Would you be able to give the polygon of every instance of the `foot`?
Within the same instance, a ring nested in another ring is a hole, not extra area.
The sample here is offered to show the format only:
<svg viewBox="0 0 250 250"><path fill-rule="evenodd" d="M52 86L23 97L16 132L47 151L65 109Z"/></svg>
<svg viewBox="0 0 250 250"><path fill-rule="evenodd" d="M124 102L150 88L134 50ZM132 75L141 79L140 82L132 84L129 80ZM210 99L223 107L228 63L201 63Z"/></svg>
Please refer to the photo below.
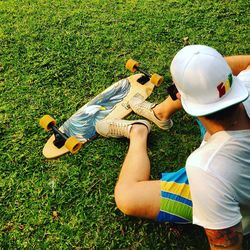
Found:
<svg viewBox="0 0 250 250"><path fill-rule="evenodd" d="M158 119L155 115L153 109L156 105L155 103L151 103L147 101L145 101L143 97L140 95L135 95L129 102L129 104L132 110L137 114L144 117L153 122L160 128L164 130L167 130L171 128L173 124L172 120L171 119L163 120Z"/></svg>
<svg viewBox="0 0 250 250"><path fill-rule="evenodd" d="M146 126L148 130L148 134L150 131L150 127L151 127L148 121L144 120L132 120L134 121L114 119L106 120L105 119L98 121L96 124L96 129L97 133L105 137L109 137L118 138L124 137L129 138L130 136L130 132L133 125L134 124L141 124Z"/></svg>

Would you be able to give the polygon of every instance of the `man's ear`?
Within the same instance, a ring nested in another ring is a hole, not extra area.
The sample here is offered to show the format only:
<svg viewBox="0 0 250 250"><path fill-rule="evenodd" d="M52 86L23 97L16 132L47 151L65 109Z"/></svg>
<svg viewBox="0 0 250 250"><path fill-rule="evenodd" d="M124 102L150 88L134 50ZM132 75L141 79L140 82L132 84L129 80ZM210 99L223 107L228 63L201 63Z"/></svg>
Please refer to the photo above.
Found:
<svg viewBox="0 0 250 250"><path fill-rule="evenodd" d="M181 100L181 94L178 92L176 95L177 99Z"/></svg>

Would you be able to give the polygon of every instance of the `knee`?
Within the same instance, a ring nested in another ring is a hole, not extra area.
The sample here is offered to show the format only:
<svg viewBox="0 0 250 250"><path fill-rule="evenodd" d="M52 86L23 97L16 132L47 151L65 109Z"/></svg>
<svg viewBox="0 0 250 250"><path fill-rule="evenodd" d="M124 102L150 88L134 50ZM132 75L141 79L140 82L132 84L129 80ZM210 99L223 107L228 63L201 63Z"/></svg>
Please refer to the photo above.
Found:
<svg viewBox="0 0 250 250"><path fill-rule="evenodd" d="M126 187L116 186L114 194L116 205L119 210L125 214L128 215L132 216L136 216L136 212L137 210L136 205L137 205L134 192L133 193L133 188L129 187Z"/></svg>

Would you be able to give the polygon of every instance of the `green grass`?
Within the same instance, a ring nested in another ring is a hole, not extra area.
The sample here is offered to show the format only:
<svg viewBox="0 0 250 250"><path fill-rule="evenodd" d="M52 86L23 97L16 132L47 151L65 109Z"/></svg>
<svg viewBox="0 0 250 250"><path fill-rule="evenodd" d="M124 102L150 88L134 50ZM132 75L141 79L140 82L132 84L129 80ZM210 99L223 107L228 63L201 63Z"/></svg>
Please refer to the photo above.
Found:
<svg viewBox="0 0 250 250"><path fill-rule="evenodd" d="M154 92L148 100L160 102L166 97L165 89L171 82L169 67L171 60L176 52L184 46L183 38L188 37L191 44L206 44L216 48L225 55L249 53L249 18L250 4L244 0L199 1L155 0L83 0L53 0L1 0L0 5L0 134L1 138L0 151L0 249L173 249L209 249L202 229L194 226L179 226L160 224L146 220L124 216L114 205L113 189L128 146L127 140L104 139L99 138L88 144L76 155L66 155L56 160L50 161L45 159L42 154L43 146L49 136L38 125L39 118L46 113L53 115L60 124L85 103L112 83L130 74L123 67L127 59L133 58L141 62L142 67L165 76L165 83ZM175 125L170 132L165 132L153 127L149 142L149 152L152 163L152 179L157 179L161 171L173 171L184 165L186 157L199 143L199 131L192 118L181 112L173 117ZM245 239L245 249L249 249L249 240ZM133 114L129 118L137 117Z"/></svg>

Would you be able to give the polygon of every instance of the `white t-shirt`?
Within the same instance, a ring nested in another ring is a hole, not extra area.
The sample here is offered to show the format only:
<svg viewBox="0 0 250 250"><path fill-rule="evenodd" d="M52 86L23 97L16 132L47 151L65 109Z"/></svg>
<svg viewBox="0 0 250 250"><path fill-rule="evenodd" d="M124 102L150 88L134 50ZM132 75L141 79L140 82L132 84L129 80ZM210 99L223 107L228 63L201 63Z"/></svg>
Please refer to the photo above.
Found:
<svg viewBox="0 0 250 250"><path fill-rule="evenodd" d="M215 133L209 138L208 142L204 144L189 156L186 163L186 168L190 186L193 205L193 223L209 229L222 229L231 227L242 221L244 234L250 233L250 130L241 130L239 131L223 131ZM245 82L250 94L250 70L239 73L238 77ZM250 97L243 103L250 118Z"/></svg>

